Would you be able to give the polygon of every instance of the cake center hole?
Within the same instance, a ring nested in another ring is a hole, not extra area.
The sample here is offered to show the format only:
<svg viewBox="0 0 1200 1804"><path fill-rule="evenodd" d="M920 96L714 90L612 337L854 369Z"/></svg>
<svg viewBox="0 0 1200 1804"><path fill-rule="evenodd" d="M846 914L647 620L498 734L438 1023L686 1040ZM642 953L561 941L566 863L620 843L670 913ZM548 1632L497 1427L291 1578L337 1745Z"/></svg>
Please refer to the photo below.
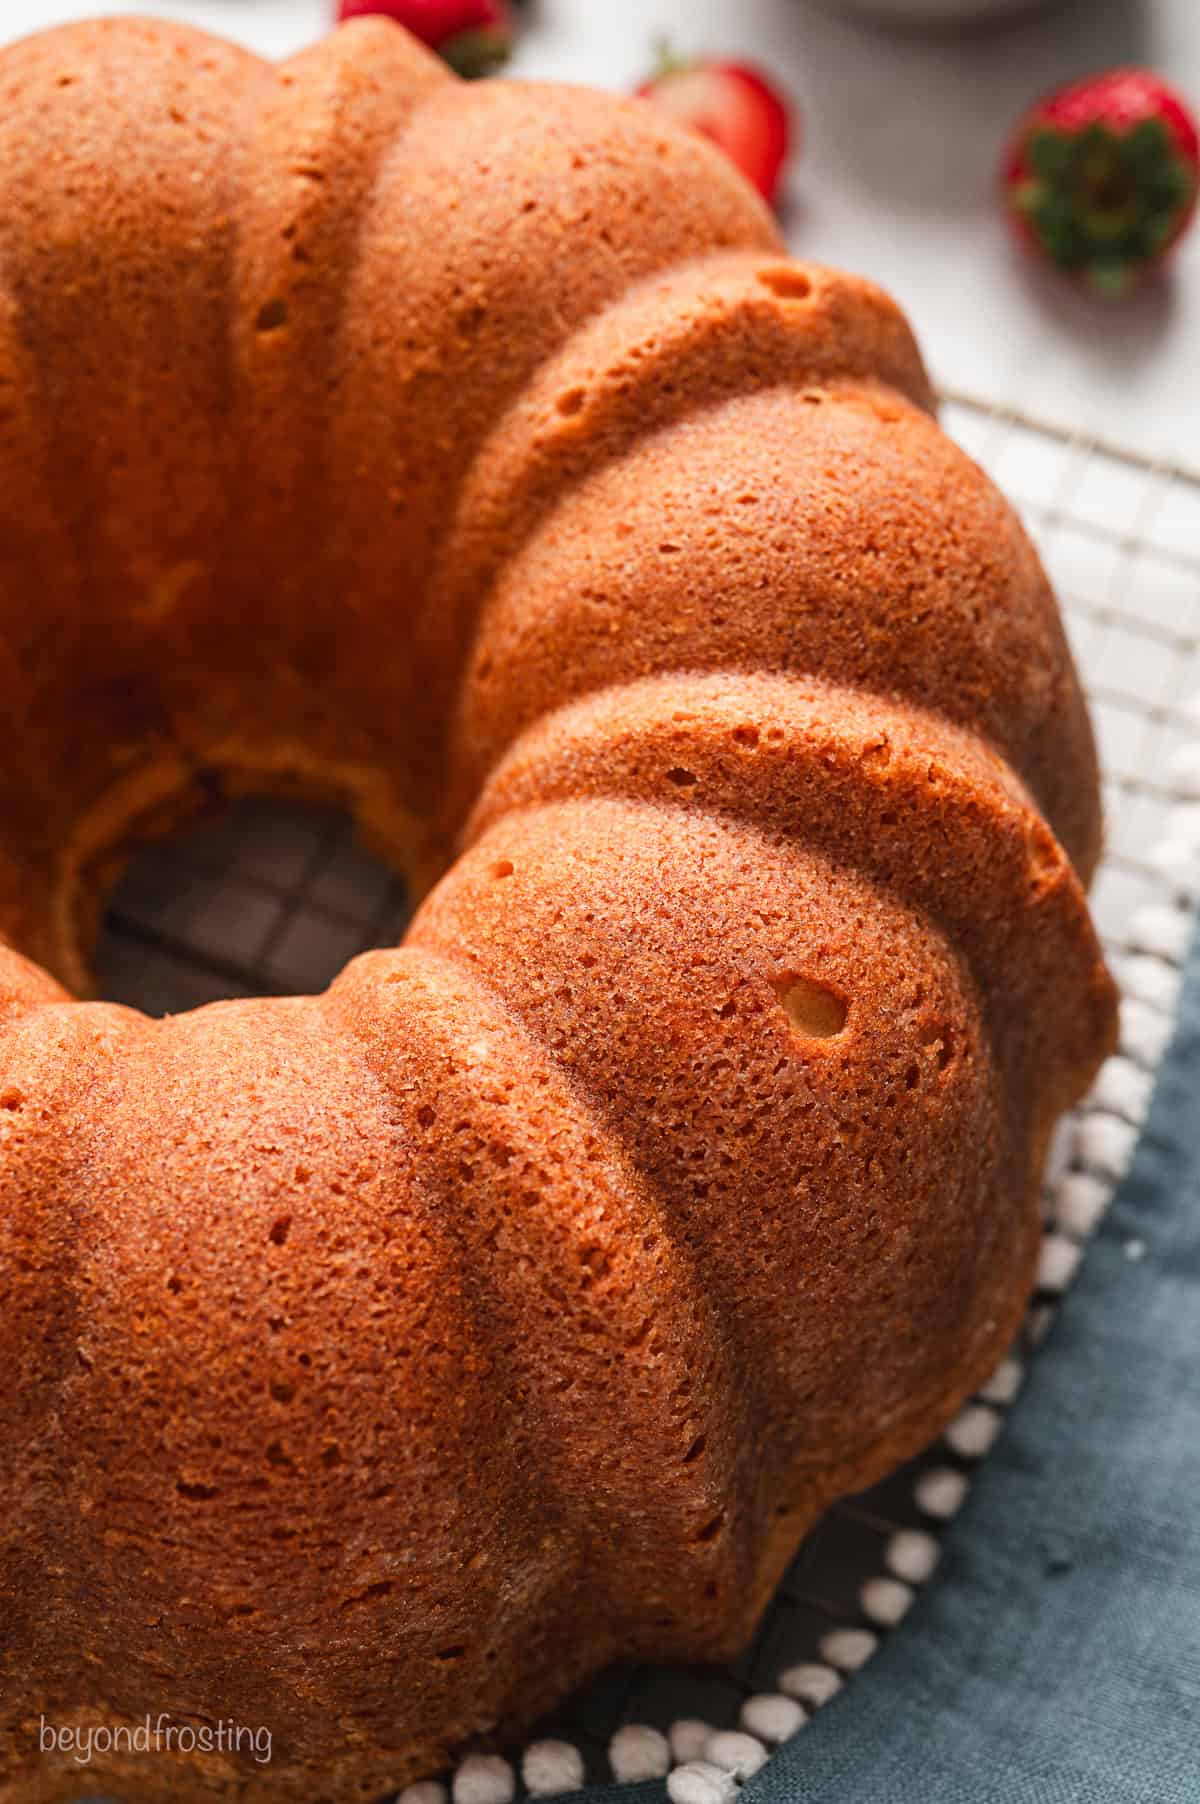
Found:
<svg viewBox="0 0 1200 1804"><path fill-rule="evenodd" d="M223 998L318 992L358 953L379 945L394 945L402 936L409 912L403 880L358 843L350 816L340 809L293 802L251 799L137 852L110 895L93 962L99 994L154 1015L178 1012Z"/></svg>
<svg viewBox="0 0 1200 1804"><path fill-rule="evenodd" d="M849 1011L846 1001L830 987L805 978L789 978L779 990L781 1004L794 1030L803 1037L822 1039L833 1037L843 1032Z"/></svg>

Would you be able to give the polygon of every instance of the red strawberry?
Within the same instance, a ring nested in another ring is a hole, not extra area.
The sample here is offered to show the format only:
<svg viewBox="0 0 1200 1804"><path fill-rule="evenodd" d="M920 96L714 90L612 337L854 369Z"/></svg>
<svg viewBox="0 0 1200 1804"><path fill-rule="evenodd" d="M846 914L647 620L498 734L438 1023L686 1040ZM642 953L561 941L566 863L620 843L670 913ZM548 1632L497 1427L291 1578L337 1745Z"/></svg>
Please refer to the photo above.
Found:
<svg viewBox="0 0 1200 1804"><path fill-rule="evenodd" d="M1106 296L1126 295L1160 265L1191 222L1200 189L1200 142L1195 121L1184 101L1154 74L1136 69L1119 69L1082 80L1045 97L1022 119L1004 157L1002 180L1006 205L1021 242L1089 289Z"/></svg>
<svg viewBox="0 0 1200 1804"><path fill-rule="evenodd" d="M677 120L710 139L721 147L769 202L774 200L792 137L792 123L788 106L762 73L745 63L730 60L704 59L682 64L665 59L659 71L636 91Z"/></svg>
<svg viewBox="0 0 1200 1804"><path fill-rule="evenodd" d="M338 21L366 15L382 15L393 19L434 50L463 76L484 75L507 59L513 40L513 20L508 0L339 0Z"/></svg>

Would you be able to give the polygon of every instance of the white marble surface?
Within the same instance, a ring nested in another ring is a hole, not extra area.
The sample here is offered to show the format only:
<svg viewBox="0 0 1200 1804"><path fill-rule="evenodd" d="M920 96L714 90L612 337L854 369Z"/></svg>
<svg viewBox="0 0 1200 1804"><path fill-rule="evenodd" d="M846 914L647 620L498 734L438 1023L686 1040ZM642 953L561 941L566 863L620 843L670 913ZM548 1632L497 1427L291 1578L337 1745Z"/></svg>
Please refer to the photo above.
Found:
<svg viewBox="0 0 1200 1804"><path fill-rule="evenodd" d="M627 88L646 70L655 38L666 34L680 51L710 49L753 56L775 70L803 109L806 142L789 181L783 212L796 252L866 271L886 283L911 312L939 382L985 399L1019 406L1039 419L1200 470L1200 226L1167 278L1134 302L1112 307L1084 300L1024 265L1010 247L995 206L992 172L1009 124L1038 89L1118 61L1146 62L1168 74L1200 107L1200 0L1073 0L966 35L905 35L805 0L536 0L515 72ZM234 36L266 54L283 55L327 28L334 0L124 0L124 11L168 13ZM9 36L99 10L97 0L0 0L0 31Z"/></svg>

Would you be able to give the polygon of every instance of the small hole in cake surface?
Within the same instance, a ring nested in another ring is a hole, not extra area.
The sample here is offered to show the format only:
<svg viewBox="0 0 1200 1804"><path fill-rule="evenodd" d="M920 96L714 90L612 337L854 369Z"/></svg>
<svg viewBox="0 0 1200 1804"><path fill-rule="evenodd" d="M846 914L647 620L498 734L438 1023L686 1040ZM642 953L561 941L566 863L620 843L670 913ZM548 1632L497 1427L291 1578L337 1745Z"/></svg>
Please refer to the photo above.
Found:
<svg viewBox="0 0 1200 1804"><path fill-rule="evenodd" d="M288 317L287 303L280 298L275 298L264 304L260 309L256 319L256 330L261 333L269 333L279 329L286 324Z"/></svg>
<svg viewBox="0 0 1200 1804"><path fill-rule="evenodd" d="M1035 821L1030 823L1028 830L1028 863L1034 899L1038 899L1063 881L1066 868L1064 856L1058 843L1043 823Z"/></svg>
<svg viewBox="0 0 1200 1804"><path fill-rule="evenodd" d="M410 912L403 880L360 844L350 814L339 807L248 796L189 823L173 835L138 848L110 893L92 961L98 994L155 1015L174 1014L218 1000L320 992L360 951L399 943Z"/></svg>
<svg viewBox="0 0 1200 1804"><path fill-rule="evenodd" d="M200 1482L189 1482L181 1479L176 1482L176 1490L179 1496L188 1501L207 1501L216 1498L219 1494L218 1487Z"/></svg>
<svg viewBox="0 0 1200 1804"><path fill-rule="evenodd" d="M556 404L558 413L565 417L570 417L580 414L585 404L587 390L582 387L578 386L565 391L558 396Z"/></svg>
<svg viewBox="0 0 1200 1804"><path fill-rule="evenodd" d="M760 283L778 297L788 300L807 300L812 294L812 280L803 269L792 265L782 264L761 270L758 276Z"/></svg>
<svg viewBox="0 0 1200 1804"><path fill-rule="evenodd" d="M492 865L491 876L493 880L502 880L514 876L514 865L510 860L502 859L497 861Z"/></svg>
<svg viewBox="0 0 1200 1804"><path fill-rule="evenodd" d="M786 979L778 991L781 1005L795 1032L805 1038L824 1039L836 1037L845 1029L848 1016L848 1006L844 998L829 986L801 976Z"/></svg>

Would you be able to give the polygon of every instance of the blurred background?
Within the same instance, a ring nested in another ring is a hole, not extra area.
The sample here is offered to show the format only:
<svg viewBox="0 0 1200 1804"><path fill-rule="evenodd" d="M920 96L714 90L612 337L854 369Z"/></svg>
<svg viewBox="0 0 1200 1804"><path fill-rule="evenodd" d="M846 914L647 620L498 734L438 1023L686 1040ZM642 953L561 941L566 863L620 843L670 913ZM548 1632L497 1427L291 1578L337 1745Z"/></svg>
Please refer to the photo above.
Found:
<svg viewBox="0 0 1200 1804"><path fill-rule="evenodd" d="M576 0L526 0L509 73L586 82L628 91L652 71L661 39L681 56L745 57L760 65L793 102L803 142L786 171L778 206L795 252L869 273L890 288L912 316L936 377L943 387L1145 455L1200 469L1200 448L1195 448L1200 388L1200 229L1184 244L1168 277L1114 308L1090 301L1018 257L1003 226L996 194L996 162L1013 123L1042 91L1109 65L1135 63L1153 68L1200 106L1200 4L1192 0L855 0ZM267 56L286 55L330 28L336 0L115 0L111 10L174 16L234 37ZM9 37L106 9L102 0L2 0L0 34ZM970 15L972 23L914 26L906 21L916 12ZM867 4L892 22L863 16Z"/></svg>

